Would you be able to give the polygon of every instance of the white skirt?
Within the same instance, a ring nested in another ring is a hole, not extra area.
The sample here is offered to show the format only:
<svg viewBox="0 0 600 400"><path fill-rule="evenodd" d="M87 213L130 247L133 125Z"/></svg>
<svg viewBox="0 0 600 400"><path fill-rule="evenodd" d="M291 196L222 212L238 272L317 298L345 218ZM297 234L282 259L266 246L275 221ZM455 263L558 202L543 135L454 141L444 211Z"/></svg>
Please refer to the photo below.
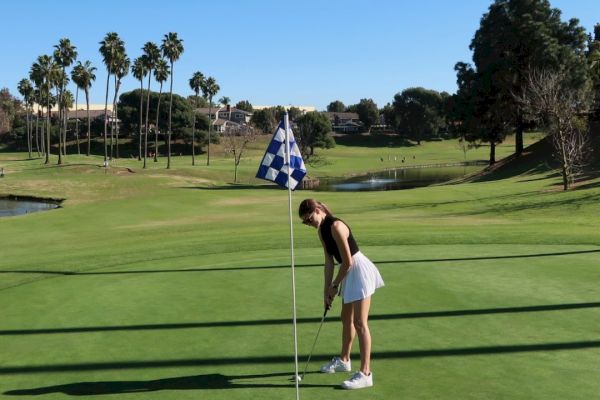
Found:
<svg viewBox="0 0 600 400"><path fill-rule="evenodd" d="M376 266L363 254L360 251L352 256L352 263L346 277L343 279L340 292L344 304L349 303L367 298L373 294L377 288L384 287L384 282Z"/></svg>

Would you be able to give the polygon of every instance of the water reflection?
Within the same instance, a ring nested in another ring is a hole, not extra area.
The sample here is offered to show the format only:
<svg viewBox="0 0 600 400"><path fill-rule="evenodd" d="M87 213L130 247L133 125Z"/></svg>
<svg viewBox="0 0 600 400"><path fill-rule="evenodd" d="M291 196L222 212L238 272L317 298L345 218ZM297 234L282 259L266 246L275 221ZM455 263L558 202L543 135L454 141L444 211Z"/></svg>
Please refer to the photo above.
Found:
<svg viewBox="0 0 600 400"><path fill-rule="evenodd" d="M40 211L48 210L60 207L55 203L39 201L27 200L22 200L7 198L3 198L5 199L0 199L0 217L14 216L19 215Z"/></svg>
<svg viewBox="0 0 600 400"><path fill-rule="evenodd" d="M322 191L380 191L405 189L428 186L433 184L446 182L478 171L482 169L484 165L466 165L464 166L440 167L430 167L412 168L394 169L348 178L341 178L321 179L320 184L317 190Z"/></svg>

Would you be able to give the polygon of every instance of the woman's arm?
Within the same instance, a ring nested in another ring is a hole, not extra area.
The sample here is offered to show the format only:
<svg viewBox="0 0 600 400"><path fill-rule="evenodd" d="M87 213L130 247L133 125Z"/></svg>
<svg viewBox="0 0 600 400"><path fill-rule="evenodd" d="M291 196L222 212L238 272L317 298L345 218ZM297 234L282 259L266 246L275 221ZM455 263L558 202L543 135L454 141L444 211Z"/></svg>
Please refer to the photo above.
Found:
<svg viewBox="0 0 600 400"><path fill-rule="evenodd" d="M334 273L334 261L332 256L327 252L325 244L319 232L319 236L321 243L323 247L324 255L324 298L324 306L327 310L329 308L333 299L329 295L329 288L330 288Z"/></svg>
<svg viewBox="0 0 600 400"><path fill-rule="evenodd" d="M339 250L342 261L337 275L332 282L332 287L336 289L342 281L348 272L350 268L352 260L349 244L348 245L349 230L346 224L338 220L333 223L332 228L332 234Z"/></svg>

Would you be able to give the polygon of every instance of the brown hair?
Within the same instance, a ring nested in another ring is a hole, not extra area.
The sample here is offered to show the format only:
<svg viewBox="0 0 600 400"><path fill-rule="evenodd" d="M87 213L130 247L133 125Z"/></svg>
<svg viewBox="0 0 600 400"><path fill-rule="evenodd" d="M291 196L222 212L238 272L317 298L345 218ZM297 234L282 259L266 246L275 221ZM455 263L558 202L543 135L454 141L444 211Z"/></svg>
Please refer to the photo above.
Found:
<svg viewBox="0 0 600 400"><path fill-rule="evenodd" d="M320 209L328 215L332 215L331 211L329 210L327 206L320 202L314 199L305 199L300 203L299 208L299 216L302 217L307 214L312 213L317 209Z"/></svg>

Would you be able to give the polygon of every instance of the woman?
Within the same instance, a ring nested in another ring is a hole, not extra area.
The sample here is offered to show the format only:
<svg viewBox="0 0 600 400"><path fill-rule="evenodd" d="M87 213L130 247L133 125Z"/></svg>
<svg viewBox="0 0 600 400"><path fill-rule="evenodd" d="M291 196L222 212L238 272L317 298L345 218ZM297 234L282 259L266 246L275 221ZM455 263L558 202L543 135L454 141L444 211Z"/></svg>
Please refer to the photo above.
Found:
<svg viewBox="0 0 600 400"><path fill-rule="evenodd" d="M325 261L324 276L324 305L326 309L330 308L336 294L340 295L343 301L341 317L343 323L341 352L339 357L334 357L331 362L322 366L320 371L325 373L346 372L351 371L350 354L354 337L357 333L359 339L361 363L360 368L350 379L343 382L341 386L345 389L359 389L373 386L373 375L370 369L371 337L368 325L368 318L371 296L377 288L384 286L380 273L373 263L361 253L349 227L341 220L335 217L324 204L313 199L306 199L299 205L299 215L303 223L318 229L318 233L324 250ZM340 265L338 272L334 278L334 258Z"/></svg>

